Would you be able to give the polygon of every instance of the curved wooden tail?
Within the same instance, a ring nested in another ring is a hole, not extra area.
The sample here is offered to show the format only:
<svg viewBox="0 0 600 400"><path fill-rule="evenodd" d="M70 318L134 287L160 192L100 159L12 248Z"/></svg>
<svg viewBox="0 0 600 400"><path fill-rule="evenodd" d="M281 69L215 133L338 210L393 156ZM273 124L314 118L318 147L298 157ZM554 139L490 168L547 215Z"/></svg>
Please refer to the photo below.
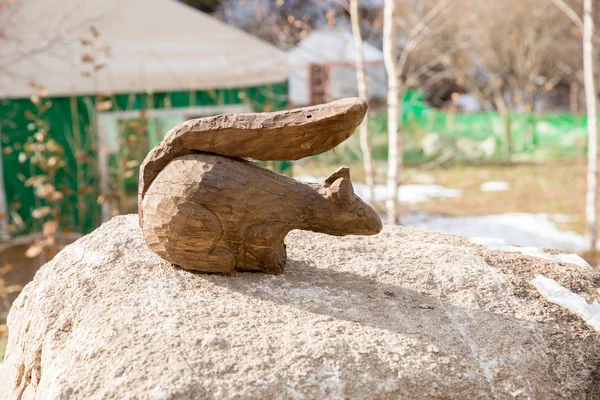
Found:
<svg viewBox="0 0 600 400"><path fill-rule="evenodd" d="M185 155L200 152L212 153L227 156L252 158L258 160L295 160L329 151L351 136L366 114L367 104L360 98L348 98L325 104L269 113L232 114L215 116L187 121L171 129L160 144L150 151L140 168L139 195L139 205L140 225L143 219L141 204L143 198L149 186L161 170L173 159Z"/></svg>

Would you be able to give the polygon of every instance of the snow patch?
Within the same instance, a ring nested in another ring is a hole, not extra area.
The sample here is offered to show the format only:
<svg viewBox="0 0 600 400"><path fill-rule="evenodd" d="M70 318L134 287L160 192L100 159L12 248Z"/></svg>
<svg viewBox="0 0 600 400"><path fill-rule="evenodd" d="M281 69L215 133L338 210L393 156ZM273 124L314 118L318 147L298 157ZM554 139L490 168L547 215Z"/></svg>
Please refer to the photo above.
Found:
<svg viewBox="0 0 600 400"><path fill-rule="evenodd" d="M576 254L559 254L554 256L557 260L557 261L574 264L584 268L592 268L592 266L586 261L583 258Z"/></svg>
<svg viewBox="0 0 600 400"><path fill-rule="evenodd" d="M454 189L434 184L408 184L399 186L398 192L399 202L407 204L416 204L424 202L434 198L454 198L462 196L462 191L458 189ZM375 185L374 192L375 202L385 202L388 198L386 185ZM369 191L367 185L357 182L354 186L355 193L360 197L366 201L370 201Z"/></svg>
<svg viewBox="0 0 600 400"><path fill-rule="evenodd" d="M487 181L489 182L485 182L480 185L480 190L484 192L495 192L508 191L510 187L509 183L504 181Z"/></svg>
<svg viewBox="0 0 600 400"><path fill-rule="evenodd" d="M587 250L587 244L583 235L569 231L561 231L551 219L551 215L545 214L514 213L496 214L484 216L448 217L423 213L411 213L402 216L401 220L402 224L407 226L468 237L489 237L504 240L506 244L524 246L552 248L577 253Z"/></svg>
<svg viewBox="0 0 600 400"><path fill-rule="evenodd" d="M550 220L557 223L570 223L575 221L577 219L572 216L564 214L553 214L549 216Z"/></svg>
<svg viewBox="0 0 600 400"><path fill-rule="evenodd" d="M435 184L436 181L434 176L428 174L420 173L418 174L417 174L412 177L413 181L414 181L419 184Z"/></svg>
<svg viewBox="0 0 600 400"><path fill-rule="evenodd" d="M591 305L582 297L564 287L557 282L542 275L538 275L532 282L540 294L549 301L565 308L579 316L588 324L598 331L600 331L600 305L596 299Z"/></svg>
<svg viewBox="0 0 600 400"><path fill-rule="evenodd" d="M556 255L545 252L539 248L535 247L522 247L505 244L505 239L478 237L474 237L469 240L472 243L481 245L487 248L509 252L518 252L530 256L558 262L570 263L585 268L592 268L590 264L586 262L583 258L575 254L558 254Z"/></svg>

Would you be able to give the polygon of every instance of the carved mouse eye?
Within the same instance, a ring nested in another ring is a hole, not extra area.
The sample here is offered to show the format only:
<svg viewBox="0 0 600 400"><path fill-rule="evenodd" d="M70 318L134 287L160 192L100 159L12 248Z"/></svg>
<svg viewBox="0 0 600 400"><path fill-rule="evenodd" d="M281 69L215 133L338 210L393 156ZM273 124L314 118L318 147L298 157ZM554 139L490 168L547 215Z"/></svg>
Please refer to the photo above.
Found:
<svg viewBox="0 0 600 400"><path fill-rule="evenodd" d="M365 216L365 212L364 209L361 208L357 210L357 213L358 217L363 217Z"/></svg>

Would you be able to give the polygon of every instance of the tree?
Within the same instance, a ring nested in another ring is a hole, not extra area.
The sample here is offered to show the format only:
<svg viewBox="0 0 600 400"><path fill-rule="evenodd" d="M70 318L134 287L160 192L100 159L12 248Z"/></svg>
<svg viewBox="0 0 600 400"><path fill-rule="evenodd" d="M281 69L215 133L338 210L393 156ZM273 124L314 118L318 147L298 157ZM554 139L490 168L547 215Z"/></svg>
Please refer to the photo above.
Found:
<svg viewBox="0 0 600 400"><path fill-rule="evenodd" d="M588 127L588 157L587 180L586 203L586 219L588 227L588 237L590 250L595 251L597 239L597 173L598 153L597 103L596 84L595 86L594 75L593 55L594 50L592 41L594 29L594 25L592 17L592 0L584 0L583 38L584 85L586 97L586 106L588 119L587 123Z"/></svg>
<svg viewBox="0 0 600 400"><path fill-rule="evenodd" d="M460 40L445 41L443 37L452 37L452 12L457 12L459 0L385 0L384 5L383 44L384 60L388 76L388 149L387 196L386 207L388 224L398 223L399 215L398 188L402 181L403 159L403 151L402 100L410 89L417 88L425 89L437 82L451 76L445 66L451 56L467 45ZM397 43L400 37L403 44Z"/></svg>
<svg viewBox="0 0 600 400"><path fill-rule="evenodd" d="M356 69L358 93L359 97L367 101L367 88L364 64L363 43L360 26L359 11L359 0L351 0L350 6L351 24L354 38L356 57ZM363 160L366 182L369 189L369 201L373 204L375 199L374 194L374 179L371 152L369 144L369 118L367 113L359 128L360 130L360 144Z"/></svg>
<svg viewBox="0 0 600 400"><path fill-rule="evenodd" d="M396 9L395 0L384 0L383 46L384 61L388 77L387 110L388 118L388 161L387 184L388 195L386 204L387 218L389 224L396 224L398 216L398 194L399 178L398 174L401 167L400 157L401 149L400 141L399 122L400 118L397 64L397 35L395 19L396 13Z"/></svg>
<svg viewBox="0 0 600 400"><path fill-rule="evenodd" d="M582 34L584 85L587 115L588 147L588 158L586 179L587 183L586 198L586 211L585 211L588 235L588 246L590 250L595 251L597 240L597 180L598 146L597 107L597 90L595 82L594 69L594 21L592 15L593 9L592 0L583 0L583 18L580 18L578 14L563 0L551 0L554 4L566 14L575 24Z"/></svg>
<svg viewBox="0 0 600 400"><path fill-rule="evenodd" d="M349 1L333 0L252 0L223 0L219 7L218 14L223 21L236 26L251 34L285 49L292 47L314 29L330 26L340 26L346 22L346 9ZM340 14L345 18L337 18Z"/></svg>
<svg viewBox="0 0 600 400"><path fill-rule="evenodd" d="M477 0L463 0L463 9L465 17L455 24L457 32L462 31L464 36L470 37L471 45L462 55L459 63L449 63L448 67L465 90L475 96L484 108L497 110L505 121L504 156L509 161L516 145L513 136L511 111L528 112L529 133L519 145L523 148L532 148L537 144L535 115L550 91L558 85L564 85L576 79L576 73L580 68L579 50L571 25L558 9L545 0L507 0L500 2L483 3Z"/></svg>

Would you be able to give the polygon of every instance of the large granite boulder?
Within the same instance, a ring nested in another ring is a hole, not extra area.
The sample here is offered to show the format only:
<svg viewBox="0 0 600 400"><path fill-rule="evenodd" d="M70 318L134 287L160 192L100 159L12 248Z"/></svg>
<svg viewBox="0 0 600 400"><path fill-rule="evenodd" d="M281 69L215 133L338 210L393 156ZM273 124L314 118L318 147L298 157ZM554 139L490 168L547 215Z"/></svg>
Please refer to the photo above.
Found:
<svg viewBox="0 0 600 400"><path fill-rule="evenodd" d="M0 368L0 391L3 399L115 399L286 398L523 399L600 399L600 337L595 328L600 274L573 257L529 249L523 254L518 248L400 227L386 227L379 236L339 238L304 232L293 232L287 237L288 263L284 274L276 276L244 272L229 276L195 274L175 267L154 255L145 245L135 215L118 217L63 250L54 260L42 267L15 302L8 317L9 339L6 360Z"/></svg>

